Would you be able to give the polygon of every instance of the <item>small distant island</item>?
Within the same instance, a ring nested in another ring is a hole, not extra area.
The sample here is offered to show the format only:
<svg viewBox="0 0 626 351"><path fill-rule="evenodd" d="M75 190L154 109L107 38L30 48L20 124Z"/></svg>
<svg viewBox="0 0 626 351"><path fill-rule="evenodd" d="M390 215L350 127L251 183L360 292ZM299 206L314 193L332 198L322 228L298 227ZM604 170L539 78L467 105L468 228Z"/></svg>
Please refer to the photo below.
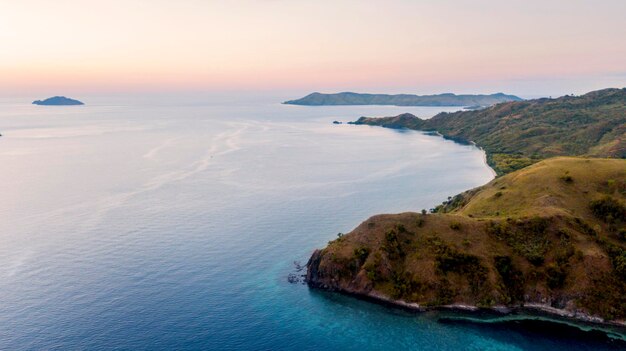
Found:
<svg viewBox="0 0 626 351"><path fill-rule="evenodd" d="M433 95L424 95L400 94L395 95L381 94L367 94L348 92L329 94L315 92L300 99L286 101L282 104L315 106L332 105L384 105L407 106L489 106L504 102L521 101L524 100L516 96L499 93L487 95L459 95L448 93Z"/></svg>
<svg viewBox="0 0 626 351"><path fill-rule="evenodd" d="M61 106L62 105L84 105L84 103L78 100L73 99L62 96L53 96L55 97L51 97L44 100L36 100L32 102L32 104L39 105Z"/></svg>

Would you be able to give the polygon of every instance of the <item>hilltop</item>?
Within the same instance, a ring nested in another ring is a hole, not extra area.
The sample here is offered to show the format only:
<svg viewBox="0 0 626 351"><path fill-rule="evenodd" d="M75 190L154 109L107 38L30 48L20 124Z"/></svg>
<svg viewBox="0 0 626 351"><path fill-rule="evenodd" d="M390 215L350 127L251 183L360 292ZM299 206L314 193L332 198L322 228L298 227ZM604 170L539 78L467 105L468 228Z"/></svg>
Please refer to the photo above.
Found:
<svg viewBox="0 0 626 351"><path fill-rule="evenodd" d="M329 94L315 92L300 99L287 101L283 104L304 105L316 106L325 105L384 105L407 106L471 106L475 107L486 106L509 101L521 101L522 99L516 96L500 93L488 95L457 95L449 93L434 95L422 95L400 94L396 95L380 94L367 94L348 92Z"/></svg>
<svg viewBox="0 0 626 351"><path fill-rule="evenodd" d="M543 161L495 179L487 184L449 199L432 213L408 213L372 216L347 235L341 235L324 249L315 251L308 263L307 280L309 286L352 294L419 310L452 306L465 309L490 308L505 311L531 309L582 320L625 325L626 311L626 160L558 157Z"/></svg>
<svg viewBox="0 0 626 351"><path fill-rule="evenodd" d="M489 165L500 175L512 172L546 158L557 156L583 156L626 158L626 88L595 91L581 96L565 96L555 99L548 98L501 103L484 109L449 113L441 113L426 121L411 114L402 114L394 117L374 118L362 117L354 123L381 126L393 128L406 128L425 131L435 131L447 138L466 143L474 142L486 151Z"/></svg>
<svg viewBox="0 0 626 351"><path fill-rule="evenodd" d="M62 96L54 96L56 97L52 97L42 100L36 100L32 102L32 104L39 105L49 105L53 106L66 105L84 105L84 103L80 101Z"/></svg>

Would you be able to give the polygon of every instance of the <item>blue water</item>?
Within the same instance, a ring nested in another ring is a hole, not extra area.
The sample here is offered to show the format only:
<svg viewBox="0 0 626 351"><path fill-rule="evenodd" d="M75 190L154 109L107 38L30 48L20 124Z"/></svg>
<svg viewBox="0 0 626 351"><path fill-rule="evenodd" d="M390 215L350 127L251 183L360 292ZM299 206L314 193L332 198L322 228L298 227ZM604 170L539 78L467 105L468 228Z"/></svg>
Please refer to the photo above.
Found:
<svg viewBox="0 0 626 351"><path fill-rule="evenodd" d="M486 183L493 177L478 149L415 132L330 123L334 120L352 121L362 115L376 116L412 112L425 118L452 108L360 107L301 107L276 104L282 99L200 98L172 100L91 97L85 106L61 107L32 106L24 99L0 99L0 195L0 349L7 350L140 350L144 349L271 350L371 350L392 349L440 350L611 349L612 343L543 336L520 328L440 323L438 313L413 314L344 296L310 290L304 285L287 283L287 274L294 272L294 261L305 263L310 253L341 233L349 231L372 214L426 209L461 191Z"/></svg>

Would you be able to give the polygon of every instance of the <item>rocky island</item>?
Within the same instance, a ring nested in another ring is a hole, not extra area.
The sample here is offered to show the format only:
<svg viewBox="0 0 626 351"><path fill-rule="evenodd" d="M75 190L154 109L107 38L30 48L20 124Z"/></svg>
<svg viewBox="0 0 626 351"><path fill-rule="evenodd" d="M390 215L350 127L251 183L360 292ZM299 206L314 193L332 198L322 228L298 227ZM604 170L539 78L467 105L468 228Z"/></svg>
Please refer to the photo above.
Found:
<svg viewBox="0 0 626 351"><path fill-rule="evenodd" d="M423 120L408 114L386 118L362 118L356 123L439 132L448 138L464 142L474 142L485 149L499 176L488 184L452 197L428 211L373 216L351 232L330 242L326 248L314 251L307 265L306 281L309 287L341 292L414 310L450 308L470 310L488 309L505 313L530 310L580 321L626 327L626 139L626 89L608 89L579 96L505 103L482 110L437 115L430 120ZM578 155L587 157L552 157L560 155Z"/></svg>
<svg viewBox="0 0 626 351"><path fill-rule="evenodd" d="M400 94L395 95L381 94L368 94L348 92L329 94L315 92L300 99L287 101L283 104L316 106L329 105L384 105L407 106L490 106L499 103L511 101L521 101L522 99L516 96L499 93L488 95L458 95L450 93L431 95L424 95Z"/></svg>
<svg viewBox="0 0 626 351"><path fill-rule="evenodd" d="M59 106L64 105L84 105L84 103L80 101L62 96L55 96L42 100L36 100L32 102L32 104L39 105Z"/></svg>

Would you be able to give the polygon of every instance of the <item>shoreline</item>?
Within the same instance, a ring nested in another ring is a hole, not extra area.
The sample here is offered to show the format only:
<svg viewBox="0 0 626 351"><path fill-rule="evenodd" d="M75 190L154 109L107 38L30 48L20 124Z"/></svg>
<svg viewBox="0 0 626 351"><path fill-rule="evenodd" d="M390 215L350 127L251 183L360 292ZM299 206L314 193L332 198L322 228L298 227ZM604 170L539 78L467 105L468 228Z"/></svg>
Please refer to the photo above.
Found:
<svg viewBox="0 0 626 351"><path fill-rule="evenodd" d="M526 296L519 300L528 300L516 305L505 305L508 301L499 301L504 304L485 307L469 304L457 303L446 305L425 305L392 298L372 289L373 285L364 285L363 280L354 280L346 286L343 280L337 278L333 270L341 269L331 265L321 276L317 272L320 267L321 256L317 253L322 250L315 250L307 264L307 283L310 288L333 292L337 292L371 302L418 313L430 311L449 311L457 315L453 318L462 319L462 313L472 313L476 317L481 313L492 313L491 322L495 323L510 320L523 320L528 321L539 320L574 327L581 331L586 332L593 330L601 332L613 339L626 341L626 319L607 319L573 307L558 308L545 303L545 299L534 301ZM465 145L471 144L481 151L483 161L493 176L492 181L498 177L497 173L488 162L489 157L485 149L479 146L473 141L456 140L445 136L438 131L427 131L403 127L395 125L389 126L368 124L372 126L381 126L386 128L415 130L424 134L441 137ZM482 319L474 317L476 323ZM489 319L483 319L483 322L489 323ZM465 300L461 296L458 300ZM466 318L468 322L473 318ZM357 124L360 120L352 124Z"/></svg>
<svg viewBox="0 0 626 351"><path fill-rule="evenodd" d="M365 301L392 308L397 308L417 314L428 312L449 312L459 314L454 317L462 320L475 321L467 316L486 312L492 314L493 318L489 319L478 319L474 322L497 323L497 318L505 318L501 321L514 320L524 320L531 321L540 319L549 322L566 325L577 328L584 332L593 330L602 332L612 339L626 341L626 321L607 321L600 317L595 316L580 312L573 312L538 303L528 303L518 306L497 305L490 307L481 307L459 303L447 305L431 306L426 306L401 300L396 300L376 292L365 293L340 289L329 289L312 286L307 282L310 288L332 293L338 293Z"/></svg>
<svg viewBox="0 0 626 351"><path fill-rule="evenodd" d="M444 135L437 131L433 131L415 130L425 135L436 136L443 138L445 140L450 140L458 144L463 145L467 145L468 143L473 146L480 150L482 154L483 161L485 165L490 171L494 179L498 177L497 172L489 165L487 155L487 151L482 147L477 144L473 141L470 141L467 143L461 143L455 140L448 138ZM400 129L414 130L415 129L404 128L404 127ZM391 129L397 129L396 127ZM390 128L388 127L382 127L385 128ZM347 123L350 124L350 122Z"/></svg>
<svg viewBox="0 0 626 351"><path fill-rule="evenodd" d="M489 165L488 161L487 154L486 150L479 146L473 141L470 141L470 143L476 147L482 152L483 160L484 163L491 172L493 176L494 179L498 177L498 176L495 170Z"/></svg>
<svg viewBox="0 0 626 351"><path fill-rule="evenodd" d="M494 179L498 177L497 172L489 165L487 155L487 151L482 147L477 144L473 140L468 143L477 148L481 151L484 164L490 171ZM437 136L441 137L445 140L450 140L458 144L463 145L467 145L467 143L460 143L452 139L446 138L446 136L437 131L430 131L416 130L426 135ZM409 130L414 130L407 128L403 128ZM386 126L382 128L387 128Z"/></svg>

